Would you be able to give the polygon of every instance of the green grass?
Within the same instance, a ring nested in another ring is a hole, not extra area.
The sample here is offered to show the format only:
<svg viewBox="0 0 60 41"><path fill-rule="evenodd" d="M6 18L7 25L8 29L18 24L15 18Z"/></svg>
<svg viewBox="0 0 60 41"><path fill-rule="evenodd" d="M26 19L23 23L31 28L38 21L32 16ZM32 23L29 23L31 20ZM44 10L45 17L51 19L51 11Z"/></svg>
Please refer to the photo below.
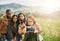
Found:
<svg viewBox="0 0 60 41"><path fill-rule="evenodd" d="M0 18L3 14L0 13Z"/></svg>
<svg viewBox="0 0 60 41"><path fill-rule="evenodd" d="M53 20L47 19L36 19L36 20L40 25L42 29L42 31L43 41L60 41L60 19L55 20L54 18ZM2 16L1 13L0 16Z"/></svg>
<svg viewBox="0 0 60 41"><path fill-rule="evenodd" d="M60 19L56 19L58 20L54 19L55 20L48 19L36 19L36 20L40 25L42 29L42 31L43 41L60 41Z"/></svg>

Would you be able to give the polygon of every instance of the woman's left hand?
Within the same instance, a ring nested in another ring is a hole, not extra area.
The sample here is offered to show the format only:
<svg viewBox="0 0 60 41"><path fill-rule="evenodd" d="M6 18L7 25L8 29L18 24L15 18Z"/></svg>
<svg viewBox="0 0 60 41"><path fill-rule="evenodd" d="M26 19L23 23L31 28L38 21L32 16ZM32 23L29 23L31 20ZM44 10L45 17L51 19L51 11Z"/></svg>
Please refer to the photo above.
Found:
<svg viewBox="0 0 60 41"><path fill-rule="evenodd" d="M36 29L34 33L39 33L40 31L40 26L37 24L33 25L37 28Z"/></svg>

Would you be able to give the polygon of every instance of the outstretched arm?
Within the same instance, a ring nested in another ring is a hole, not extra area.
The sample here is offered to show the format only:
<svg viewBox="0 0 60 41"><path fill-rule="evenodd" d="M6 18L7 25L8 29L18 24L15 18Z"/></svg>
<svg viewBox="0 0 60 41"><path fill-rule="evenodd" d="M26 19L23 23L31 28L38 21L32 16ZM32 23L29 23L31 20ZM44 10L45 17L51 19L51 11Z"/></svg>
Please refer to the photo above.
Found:
<svg viewBox="0 0 60 41"><path fill-rule="evenodd" d="M34 26L36 27L36 32L34 33L40 33L41 31L39 24L35 24Z"/></svg>

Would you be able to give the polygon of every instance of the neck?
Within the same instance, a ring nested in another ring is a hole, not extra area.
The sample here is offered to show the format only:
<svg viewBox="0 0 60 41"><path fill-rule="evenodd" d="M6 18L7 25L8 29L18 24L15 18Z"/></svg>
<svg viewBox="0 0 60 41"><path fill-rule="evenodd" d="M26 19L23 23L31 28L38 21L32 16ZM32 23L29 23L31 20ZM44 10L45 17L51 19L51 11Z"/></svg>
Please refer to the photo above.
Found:
<svg viewBox="0 0 60 41"><path fill-rule="evenodd" d="M16 24L16 22L13 23Z"/></svg>
<svg viewBox="0 0 60 41"><path fill-rule="evenodd" d="M10 19L12 17L8 17L6 14L7 19Z"/></svg>

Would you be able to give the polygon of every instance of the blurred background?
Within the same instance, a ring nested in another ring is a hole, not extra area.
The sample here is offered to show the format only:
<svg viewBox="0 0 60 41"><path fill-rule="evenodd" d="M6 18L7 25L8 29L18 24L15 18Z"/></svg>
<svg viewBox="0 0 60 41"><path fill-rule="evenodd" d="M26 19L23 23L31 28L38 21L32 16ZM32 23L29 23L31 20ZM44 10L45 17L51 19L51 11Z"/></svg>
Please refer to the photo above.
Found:
<svg viewBox="0 0 60 41"><path fill-rule="evenodd" d="M18 14L22 12L23 13L27 15L25 16L32 15L35 17L35 18L37 22L38 24L39 22L39 26L40 25L42 29L42 33L41 33L43 37L43 41L60 41L60 0L0 0L0 17L4 15L5 15L6 8L7 9L11 9L12 11L12 15L15 14L17 15Z"/></svg>

